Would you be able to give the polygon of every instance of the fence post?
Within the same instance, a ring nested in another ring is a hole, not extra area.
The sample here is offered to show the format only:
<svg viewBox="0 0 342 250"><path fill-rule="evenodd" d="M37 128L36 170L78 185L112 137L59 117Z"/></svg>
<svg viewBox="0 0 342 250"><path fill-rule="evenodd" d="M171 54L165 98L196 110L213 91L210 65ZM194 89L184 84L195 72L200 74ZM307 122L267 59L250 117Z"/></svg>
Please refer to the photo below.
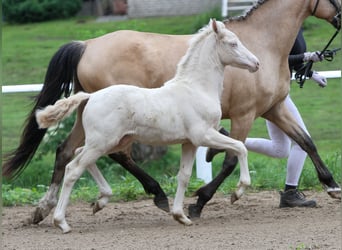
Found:
<svg viewBox="0 0 342 250"><path fill-rule="evenodd" d="M228 0L222 0L222 4L221 13L222 18L223 18L227 17L228 13Z"/></svg>

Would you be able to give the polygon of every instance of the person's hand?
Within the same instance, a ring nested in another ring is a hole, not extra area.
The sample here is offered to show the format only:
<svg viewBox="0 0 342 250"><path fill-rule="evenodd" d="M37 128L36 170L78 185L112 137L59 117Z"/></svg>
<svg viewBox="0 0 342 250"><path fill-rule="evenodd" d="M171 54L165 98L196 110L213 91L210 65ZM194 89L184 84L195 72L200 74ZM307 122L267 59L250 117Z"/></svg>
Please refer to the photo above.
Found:
<svg viewBox="0 0 342 250"><path fill-rule="evenodd" d="M326 77L323 76L318 73L319 72L313 71L313 73L311 79L315 81L319 86L323 88L327 86L327 81Z"/></svg>
<svg viewBox="0 0 342 250"><path fill-rule="evenodd" d="M315 51L317 52L306 52L304 53L304 57L303 61L306 62L311 61L316 62L321 61L325 58L324 57L323 55L319 56L320 55L320 51Z"/></svg>

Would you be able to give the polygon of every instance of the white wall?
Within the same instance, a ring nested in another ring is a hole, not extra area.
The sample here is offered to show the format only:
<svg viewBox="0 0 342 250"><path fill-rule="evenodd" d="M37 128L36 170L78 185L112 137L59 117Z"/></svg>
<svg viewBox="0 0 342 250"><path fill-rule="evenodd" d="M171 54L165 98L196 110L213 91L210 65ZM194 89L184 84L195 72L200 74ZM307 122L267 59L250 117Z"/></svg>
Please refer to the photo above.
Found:
<svg viewBox="0 0 342 250"><path fill-rule="evenodd" d="M213 8L221 6L221 0L128 0L128 15L130 18L145 17L167 16L184 15L189 15L201 13L212 10Z"/></svg>

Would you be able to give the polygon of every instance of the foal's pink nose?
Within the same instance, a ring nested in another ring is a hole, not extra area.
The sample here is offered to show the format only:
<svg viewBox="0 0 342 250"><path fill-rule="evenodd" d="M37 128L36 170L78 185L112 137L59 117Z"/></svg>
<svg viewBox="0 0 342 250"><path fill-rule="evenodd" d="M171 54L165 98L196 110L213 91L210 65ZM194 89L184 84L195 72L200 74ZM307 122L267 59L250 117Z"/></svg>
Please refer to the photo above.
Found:
<svg viewBox="0 0 342 250"><path fill-rule="evenodd" d="M259 60L255 58L254 66L249 68L249 70L251 73L256 72L259 68L259 64L260 66Z"/></svg>

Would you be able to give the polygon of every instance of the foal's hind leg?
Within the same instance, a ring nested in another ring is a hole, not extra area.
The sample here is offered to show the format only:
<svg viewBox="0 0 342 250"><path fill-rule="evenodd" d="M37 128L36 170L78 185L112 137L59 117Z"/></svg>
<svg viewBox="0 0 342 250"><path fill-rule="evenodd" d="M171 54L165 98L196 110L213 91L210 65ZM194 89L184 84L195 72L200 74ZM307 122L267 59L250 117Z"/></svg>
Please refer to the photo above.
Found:
<svg viewBox="0 0 342 250"><path fill-rule="evenodd" d="M32 214L32 218L31 219L33 224L37 224L49 215L50 211L56 206L58 198L58 194L61 183L62 182L65 170L65 166L69 163L74 155L74 150L81 145L84 141L84 134L82 126L77 120L71 132L66 140L57 148L56 153L56 158L51 183L47 192L41 199L38 204L35 210Z"/></svg>
<svg viewBox="0 0 342 250"><path fill-rule="evenodd" d="M98 199L93 205L93 214L103 209L108 202L110 197L112 196L112 190L110 186L105 179L96 165L97 164L89 165L87 169L91 175L94 179L98 186L100 190L100 195Z"/></svg>
<svg viewBox="0 0 342 250"><path fill-rule="evenodd" d="M140 168L136 164L128 154L121 152L117 153L114 153L109 155L111 158L117 162L134 176L136 177L143 186L146 193L155 195L154 200L155 205L159 208L167 212L169 212L169 205L168 200L166 195L160 186L160 184Z"/></svg>
<svg viewBox="0 0 342 250"><path fill-rule="evenodd" d="M58 194L61 183L63 179L65 170L65 166L70 162L74 155L74 151L80 146L84 143L84 132L83 127L81 121L81 116L83 109L84 105L82 104L79 108L77 112L77 117L73 128L71 132L63 143L59 145L56 151L56 155L54 169L50 185L48 190L44 196L40 200L35 210L32 214L32 218L31 219L33 224L37 224L49 215L50 211L56 206L58 198Z"/></svg>
<svg viewBox="0 0 342 250"><path fill-rule="evenodd" d="M98 150L94 149L88 149L84 148L66 167L63 185L61 191L60 197L57 204L54 214L53 219L55 225L62 229L63 233L67 233L71 231L70 227L66 221L65 216L66 210L69 200L70 195L73 187L75 183L80 177L83 173L85 169L89 168L93 168L97 159L102 155Z"/></svg>

